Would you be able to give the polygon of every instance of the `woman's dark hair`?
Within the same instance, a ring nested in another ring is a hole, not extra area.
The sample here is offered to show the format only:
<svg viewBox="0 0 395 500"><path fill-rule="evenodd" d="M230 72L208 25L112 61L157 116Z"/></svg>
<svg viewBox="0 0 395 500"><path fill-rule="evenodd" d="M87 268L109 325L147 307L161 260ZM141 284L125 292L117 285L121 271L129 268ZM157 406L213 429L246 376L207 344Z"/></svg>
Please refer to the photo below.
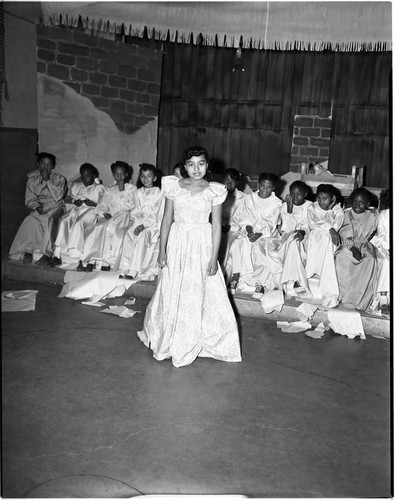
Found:
<svg viewBox="0 0 395 500"><path fill-rule="evenodd" d="M208 153L206 149L200 146L191 146L193 147L186 148L183 153L183 160L184 166L187 161L188 160L194 156L199 156L204 155L207 162L209 162L209 157Z"/></svg>
<svg viewBox="0 0 395 500"><path fill-rule="evenodd" d="M304 191L306 195L308 193L308 189L307 185L303 182L299 180L293 181L289 188L290 193L294 188L298 188L303 191Z"/></svg>
<svg viewBox="0 0 395 500"><path fill-rule="evenodd" d="M268 172L264 172L260 174L258 180L258 184L260 184L264 181L268 181L272 183L274 187L276 184L278 179L276 175L272 173Z"/></svg>
<svg viewBox="0 0 395 500"><path fill-rule="evenodd" d="M318 193L323 193L327 194L331 197L336 196L336 192L335 187L329 184L319 184L316 191L316 195L320 194Z"/></svg>
<svg viewBox="0 0 395 500"><path fill-rule="evenodd" d="M349 200L352 204L353 199L357 196L359 195L365 197L367 201L368 205L371 201L372 196L371 194L368 190L362 187L356 189L350 194L349 199Z"/></svg>
<svg viewBox="0 0 395 500"><path fill-rule="evenodd" d="M229 168L225 170L222 175L222 179L224 182L227 176L228 176L232 179L233 179L237 184L242 176L241 172L234 168Z"/></svg>
<svg viewBox="0 0 395 500"><path fill-rule="evenodd" d="M97 178L99 177L99 173L96 167L93 165L89 163L83 163L80 167L79 172L80 170L80 175L82 175L82 172L86 170L92 173L93 178Z"/></svg>
<svg viewBox="0 0 395 500"><path fill-rule="evenodd" d="M389 188L386 189L381 191L380 196L379 205L379 209L382 210L390 208L391 200L391 193Z"/></svg>
<svg viewBox="0 0 395 500"><path fill-rule="evenodd" d="M41 159L46 158L48 158L52 163L53 167L57 166L56 165L56 156L50 153L44 152L40 152L42 153L36 154L38 163Z"/></svg>

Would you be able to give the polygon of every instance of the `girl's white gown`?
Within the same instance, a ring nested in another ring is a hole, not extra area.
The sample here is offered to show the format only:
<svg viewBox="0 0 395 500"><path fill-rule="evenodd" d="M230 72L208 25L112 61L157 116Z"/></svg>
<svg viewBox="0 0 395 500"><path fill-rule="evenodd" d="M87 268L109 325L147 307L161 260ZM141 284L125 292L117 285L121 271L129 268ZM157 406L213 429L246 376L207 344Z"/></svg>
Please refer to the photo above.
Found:
<svg viewBox="0 0 395 500"><path fill-rule="evenodd" d="M146 346L151 348L156 359L161 360L171 357L173 365L177 367L188 365L198 357L211 357L222 361L237 362L241 361L239 337L236 320L229 300L225 283L220 267L214 276L206 276L212 249L212 230L209 218L212 206L223 203L227 194L226 187L213 181L203 192L193 194L179 185L179 179L173 175L162 178L162 190L165 196L174 202L174 221L170 229L167 245L167 264L160 273L156 290L147 308L143 330L137 334Z"/></svg>

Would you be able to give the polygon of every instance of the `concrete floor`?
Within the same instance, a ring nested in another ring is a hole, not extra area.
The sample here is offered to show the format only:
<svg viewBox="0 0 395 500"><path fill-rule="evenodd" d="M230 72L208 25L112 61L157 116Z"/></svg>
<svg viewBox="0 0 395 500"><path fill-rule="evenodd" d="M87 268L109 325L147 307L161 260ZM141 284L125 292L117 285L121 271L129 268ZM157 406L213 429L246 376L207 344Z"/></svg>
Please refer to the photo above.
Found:
<svg viewBox="0 0 395 500"><path fill-rule="evenodd" d="M391 344L389 340L370 337L362 341L329 334L318 340L309 338L302 333L286 334L277 329L273 321L250 318L240 319L243 354L243 362L239 364L224 363L208 359L198 359L191 366L177 369L168 361L156 362L134 333L141 328L147 299L138 299L135 308L142 311L130 320L100 313L99 309L57 297L61 286L47 286L35 283L3 281L3 290L39 289L35 312L3 313L2 497L127 497L140 494L236 494L260 497L391 497L391 394L390 371ZM107 300L107 304L123 304L123 298Z"/></svg>

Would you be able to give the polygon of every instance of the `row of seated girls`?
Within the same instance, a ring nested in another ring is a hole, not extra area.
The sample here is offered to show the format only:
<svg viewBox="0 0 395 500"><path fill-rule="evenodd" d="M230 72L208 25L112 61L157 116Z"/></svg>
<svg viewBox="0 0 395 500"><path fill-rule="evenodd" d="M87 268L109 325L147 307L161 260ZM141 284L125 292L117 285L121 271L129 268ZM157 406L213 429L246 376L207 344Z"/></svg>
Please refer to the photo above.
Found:
<svg viewBox="0 0 395 500"><path fill-rule="evenodd" d="M151 280L157 273L157 256L160 225L164 207L164 200L160 188L155 185L157 178L156 168L149 164L141 164L138 183L138 187L127 182L129 171L129 164L118 160L110 166L115 184L106 188L100 183L98 170L88 162L80 166L80 180L73 182L69 190L73 207L66 212L64 199L67 189L65 177L53 172L56 163L53 154L41 153L38 157L38 170L28 178L26 189L25 203L30 212L21 225L10 248L10 259L22 259L24 263L30 263L35 259L37 264L51 267L62 264L78 263L76 270L89 272L96 268L105 271L114 270L119 271L126 277L133 278L139 275Z"/></svg>
<svg viewBox="0 0 395 500"><path fill-rule="evenodd" d="M255 298L260 298L267 290L283 289L287 296L298 295L302 298L319 297L325 307L335 307L340 301L362 310L389 304L389 190L384 191L380 204L380 212L370 209L370 193L364 188L356 189L349 198L350 208L342 209L332 185L318 185L315 202L307 201L308 188L302 181L295 181L290 187L284 202L275 195L277 178L271 173L263 173L259 176L258 191L246 194L238 189L241 173L231 168L225 171L222 180L229 192L222 208L222 234L219 259L231 292L250 291ZM20 226L10 250L10 257L28 262L38 259L38 263L50 266L75 263L78 271L112 270L127 278L151 279L158 274L158 258L160 228L164 207L164 198L159 187L156 168L149 164L141 164L137 187L127 182L129 166L120 160L110 165L115 184L106 188L100 183L98 170L92 165L85 162L80 169L80 179L71 185L70 191L73 207L66 213L64 199L67 187L64 177L54 172L55 158L52 154L42 153L38 156L38 169L28 176L26 191L26 205L31 211ZM173 174L180 178L188 176L182 163L174 165Z"/></svg>
<svg viewBox="0 0 395 500"><path fill-rule="evenodd" d="M275 194L276 178L272 173L262 173L259 177L258 191L246 196L237 190L237 180L240 174L232 168L225 173L224 181L229 193L223 208L223 239L221 247L222 266L229 283L231 294L237 290L254 292L252 297L261 298L266 290L283 289L286 295L304 298L319 298L324 306L329 308L337 306L341 300L346 305L362 310L374 309L381 305L389 306L389 190L384 190L380 205L380 212L369 208L371 199L370 193L365 188L358 188L349 197L350 208L343 209L338 201L335 187L323 184L317 187L316 202L307 201L308 188L302 181L294 181L283 203ZM229 199L233 201L231 210L226 206Z"/></svg>

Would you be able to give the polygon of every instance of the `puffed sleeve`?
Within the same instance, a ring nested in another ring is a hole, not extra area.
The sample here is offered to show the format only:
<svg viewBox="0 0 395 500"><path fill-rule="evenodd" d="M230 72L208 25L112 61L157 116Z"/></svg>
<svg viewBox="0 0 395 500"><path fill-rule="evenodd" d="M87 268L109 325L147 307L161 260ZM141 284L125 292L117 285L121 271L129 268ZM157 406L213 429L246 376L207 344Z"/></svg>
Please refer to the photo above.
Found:
<svg viewBox="0 0 395 500"><path fill-rule="evenodd" d="M227 191L226 187L222 184L215 182L210 182L209 190L210 197L212 201L213 206L221 204L224 202L227 196Z"/></svg>
<svg viewBox="0 0 395 500"><path fill-rule="evenodd" d="M177 192L181 189L179 185L179 178L173 175L169 175L169 176L162 177L161 182L161 189L165 197L173 200Z"/></svg>

